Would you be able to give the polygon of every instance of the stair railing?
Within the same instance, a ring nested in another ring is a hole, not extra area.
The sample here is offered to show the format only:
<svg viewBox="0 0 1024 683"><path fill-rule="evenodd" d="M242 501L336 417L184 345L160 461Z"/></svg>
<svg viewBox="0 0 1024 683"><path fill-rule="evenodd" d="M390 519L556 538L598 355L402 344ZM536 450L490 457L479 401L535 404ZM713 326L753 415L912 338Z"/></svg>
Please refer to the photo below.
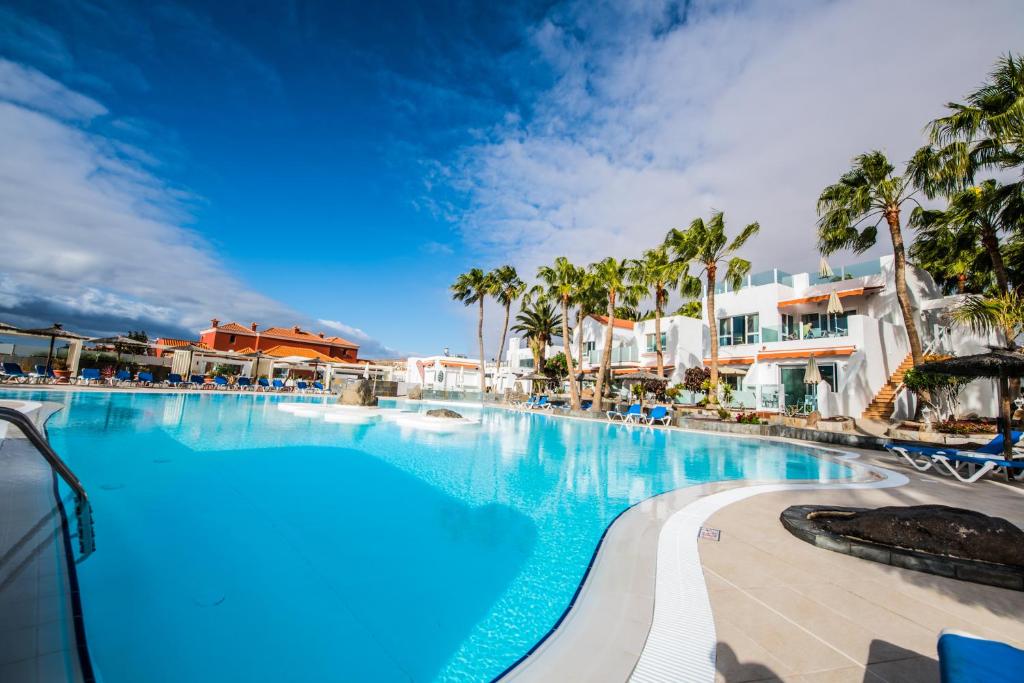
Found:
<svg viewBox="0 0 1024 683"><path fill-rule="evenodd" d="M91 507L85 490L80 481L49 444L46 438L24 413L7 407L0 407L0 420L15 425L43 457L55 472L74 492L76 504L75 511L78 524L79 548L83 558L95 551L94 527Z"/></svg>

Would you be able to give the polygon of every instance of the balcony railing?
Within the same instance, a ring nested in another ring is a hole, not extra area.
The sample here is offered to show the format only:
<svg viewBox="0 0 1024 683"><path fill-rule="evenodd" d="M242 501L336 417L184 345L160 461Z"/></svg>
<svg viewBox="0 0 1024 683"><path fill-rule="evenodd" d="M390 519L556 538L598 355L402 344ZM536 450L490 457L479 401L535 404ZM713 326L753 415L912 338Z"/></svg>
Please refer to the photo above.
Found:
<svg viewBox="0 0 1024 683"><path fill-rule="evenodd" d="M638 362L638 350L634 347L620 347L612 349L611 356L611 363L614 364L629 362ZM601 363L602 354L602 350L593 350L588 352L587 357L589 364L596 365Z"/></svg>
<svg viewBox="0 0 1024 683"><path fill-rule="evenodd" d="M809 328L805 326L797 326L794 330L781 326L762 326L760 338L763 343L786 341L847 337L849 333L848 325L840 323L831 329L813 326Z"/></svg>

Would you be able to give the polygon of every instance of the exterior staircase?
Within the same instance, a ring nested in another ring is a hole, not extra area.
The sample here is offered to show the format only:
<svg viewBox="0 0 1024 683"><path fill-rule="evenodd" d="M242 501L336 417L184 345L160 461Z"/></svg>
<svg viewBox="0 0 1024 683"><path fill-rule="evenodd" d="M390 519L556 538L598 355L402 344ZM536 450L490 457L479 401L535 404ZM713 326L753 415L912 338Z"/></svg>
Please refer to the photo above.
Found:
<svg viewBox="0 0 1024 683"><path fill-rule="evenodd" d="M913 357L909 354L893 373L887 382L878 392L862 414L862 419L888 422L895 408L895 403L897 395L897 390L902 383L905 372L913 366Z"/></svg>

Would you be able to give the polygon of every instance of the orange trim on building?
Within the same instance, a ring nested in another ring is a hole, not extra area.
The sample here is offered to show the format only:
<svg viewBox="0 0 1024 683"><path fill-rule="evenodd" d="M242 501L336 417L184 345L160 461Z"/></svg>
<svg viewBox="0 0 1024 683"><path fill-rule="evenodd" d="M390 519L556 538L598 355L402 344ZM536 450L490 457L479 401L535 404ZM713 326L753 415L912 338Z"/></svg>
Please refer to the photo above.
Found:
<svg viewBox="0 0 1024 683"><path fill-rule="evenodd" d="M771 351L765 351L758 353L756 360L767 360L795 358L846 356L851 355L857 347L841 347ZM718 365L728 365L751 364L755 361L755 357L719 358ZM705 365L710 365L711 358L704 358Z"/></svg>
<svg viewBox="0 0 1024 683"><path fill-rule="evenodd" d="M632 321L616 319L613 322L613 327L617 327L623 329L633 329L636 324ZM591 317L602 325L607 325L608 320L607 316L602 316L592 315Z"/></svg>
<svg viewBox="0 0 1024 683"><path fill-rule="evenodd" d="M777 305L779 308L808 303L815 303L829 300L831 292L827 294L818 295L807 297L780 301ZM837 296L840 298L855 296L859 296L879 288L866 288L862 287L848 290L836 291Z"/></svg>
<svg viewBox="0 0 1024 683"><path fill-rule="evenodd" d="M817 357L847 356L853 354L857 347L849 346L851 347L837 347L821 349L809 349L789 351L771 351L763 352L758 354L758 359L802 358Z"/></svg>
<svg viewBox="0 0 1024 683"><path fill-rule="evenodd" d="M718 358L718 365L730 365L749 364L754 362L754 357L729 357L727 358ZM712 363L710 358L704 358L704 364L709 365Z"/></svg>

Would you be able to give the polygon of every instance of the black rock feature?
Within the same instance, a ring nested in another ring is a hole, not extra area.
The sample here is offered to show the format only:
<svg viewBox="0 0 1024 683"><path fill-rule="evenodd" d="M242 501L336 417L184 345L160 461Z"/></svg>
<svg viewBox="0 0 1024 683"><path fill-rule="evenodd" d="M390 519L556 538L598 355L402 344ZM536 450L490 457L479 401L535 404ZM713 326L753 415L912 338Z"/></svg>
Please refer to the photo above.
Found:
<svg viewBox="0 0 1024 683"><path fill-rule="evenodd" d="M460 419L464 417L457 412L447 409L433 409L426 411L426 415L432 417L436 417L454 419Z"/></svg>
<svg viewBox="0 0 1024 683"><path fill-rule="evenodd" d="M814 513L808 516L823 528L839 535L885 545L966 559L978 560L1011 566L1024 567L1024 531L1004 519L969 510L938 505L903 507L885 507L874 509L836 511L840 514L830 514L827 510Z"/></svg>

